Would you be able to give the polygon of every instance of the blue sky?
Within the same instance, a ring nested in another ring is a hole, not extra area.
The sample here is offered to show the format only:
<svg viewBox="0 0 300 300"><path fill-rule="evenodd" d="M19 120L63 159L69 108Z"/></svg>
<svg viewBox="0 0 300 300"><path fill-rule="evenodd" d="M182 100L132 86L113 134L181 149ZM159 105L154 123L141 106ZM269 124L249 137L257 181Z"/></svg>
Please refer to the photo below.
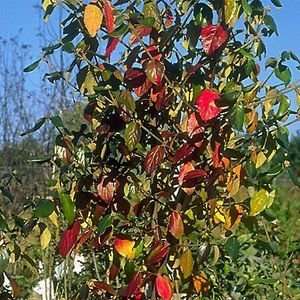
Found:
<svg viewBox="0 0 300 300"><path fill-rule="evenodd" d="M2 1L0 13L0 36L8 38L17 35L21 28L20 40L31 45L32 57L39 57L39 50L40 46L36 36L38 27L40 23L40 19L37 8L33 7L40 3L40 0L11 0L7 1ZM270 7L272 7L272 14L277 23L279 32L279 37L275 36L268 40L267 44L268 50L268 56L278 56L284 50L292 50L300 57L300 0L283 0L284 7L280 9L271 6L271 0L265 0L265 3L270 3ZM293 127L293 131L300 129L300 125L298 124ZM31 80L40 80L37 76L28 75L32 76ZM300 71L299 73L295 79L300 79Z"/></svg>

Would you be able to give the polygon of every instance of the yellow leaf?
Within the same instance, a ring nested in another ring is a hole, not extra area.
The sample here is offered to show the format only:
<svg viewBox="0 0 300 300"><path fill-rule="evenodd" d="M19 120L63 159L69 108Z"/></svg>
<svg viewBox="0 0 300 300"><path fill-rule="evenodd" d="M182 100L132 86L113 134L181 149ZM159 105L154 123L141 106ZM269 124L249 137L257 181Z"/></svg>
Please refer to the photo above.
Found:
<svg viewBox="0 0 300 300"><path fill-rule="evenodd" d="M225 0L224 12L225 18L225 23L233 27L239 16L239 12L240 6L237 1L238 0Z"/></svg>
<svg viewBox="0 0 300 300"><path fill-rule="evenodd" d="M258 169L259 168L266 162L267 158L263 152L261 151L257 154L255 166Z"/></svg>
<svg viewBox="0 0 300 300"><path fill-rule="evenodd" d="M95 4L89 4L85 7L84 14L84 19L83 17L84 24L88 32L91 37L95 37L97 33L101 26L103 18L103 14L100 8Z"/></svg>
<svg viewBox="0 0 300 300"><path fill-rule="evenodd" d="M182 255L180 258L180 268L183 274L184 280L192 275L193 267L193 260L192 253L190 249L187 249Z"/></svg>
<svg viewBox="0 0 300 300"><path fill-rule="evenodd" d="M56 0L43 0L42 3L43 10L46 12L48 8L56 3Z"/></svg>
<svg viewBox="0 0 300 300"><path fill-rule="evenodd" d="M58 217L55 211L53 211L49 216L50 221L57 227L59 227L58 221Z"/></svg>
<svg viewBox="0 0 300 300"><path fill-rule="evenodd" d="M220 223L225 223L226 219L225 221L225 216L223 206L223 201L217 201L214 211L213 219L214 217L214 222L218 224L218 223L222 222Z"/></svg>
<svg viewBox="0 0 300 300"><path fill-rule="evenodd" d="M275 192L274 191L270 193L264 189L258 190L260 191L255 192L250 201L250 214L251 216L255 216L257 215L267 208L269 208L272 204L275 196Z"/></svg>
<svg viewBox="0 0 300 300"><path fill-rule="evenodd" d="M40 237L41 248L43 249L43 250L47 248L51 240L51 233L48 228L47 226L42 233Z"/></svg>

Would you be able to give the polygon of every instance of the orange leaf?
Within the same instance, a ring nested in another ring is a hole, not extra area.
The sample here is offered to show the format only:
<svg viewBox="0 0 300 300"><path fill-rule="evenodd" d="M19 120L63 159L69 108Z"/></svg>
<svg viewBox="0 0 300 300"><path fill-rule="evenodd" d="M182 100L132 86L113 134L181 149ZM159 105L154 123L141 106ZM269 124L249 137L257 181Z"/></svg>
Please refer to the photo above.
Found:
<svg viewBox="0 0 300 300"><path fill-rule="evenodd" d="M184 233L184 226L180 213L176 211L173 211L169 219L169 223L168 227L169 231L176 239L180 239Z"/></svg>
<svg viewBox="0 0 300 300"><path fill-rule="evenodd" d="M192 163L191 162L187 162L181 167L178 178L179 185L183 185L185 175L189 172L195 169ZM184 192L189 195L192 195L195 190L195 187L190 187L192 188L183 188Z"/></svg>
<svg viewBox="0 0 300 300"><path fill-rule="evenodd" d="M171 282L169 278L165 275L157 275L155 282L155 285L157 293L163 300L171 300L173 294Z"/></svg>
<svg viewBox="0 0 300 300"><path fill-rule="evenodd" d="M194 276L193 279L193 283L195 291L198 293L202 292L203 293L207 293L209 289L209 283L207 277L204 272L201 272L200 275Z"/></svg>
<svg viewBox="0 0 300 300"><path fill-rule="evenodd" d="M119 183L117 179L111 178L107 176L103 176L101 179L101 180L97 187L98 194L103 201L107 203L110 203L113 199L115 194L119 187Z"/></svg>
<svg viewBox="0 0 300 300"><path fill-rule="evenodd" d="M115 239L114 246L114 247L118 254L126 258L133 258L134 256L134 252L133 248L135 244L135 242L133 241L121 239Z"/></svg>

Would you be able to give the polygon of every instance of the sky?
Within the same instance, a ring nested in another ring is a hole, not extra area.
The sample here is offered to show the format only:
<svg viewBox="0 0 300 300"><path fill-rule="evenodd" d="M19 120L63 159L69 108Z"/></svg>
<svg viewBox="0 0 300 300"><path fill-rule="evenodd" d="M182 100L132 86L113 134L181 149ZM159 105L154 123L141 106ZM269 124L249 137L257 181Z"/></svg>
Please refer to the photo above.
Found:
<svg viewBox="0 0 300 300"><path fill-rule="evenodd" d="M15 36L19 33L19 37L22 42L30 44L32 46L31 51L33 57L39 57L40 49L40 45L37 38L37 29L40 23L40 17L38 13L38 9L35 6L39 4L41 0L10 0L8 1L2 1L0 13L0 36L7 38ZM283 8L276 8L272 6L270 0L265 0L265 3L270 3L270 7L272 7L272 14L278 26L279 36L273 36L267 43L268 56L279 56L283 50L291 50L300 57L300 0L281 0L284 4ZM293 126L293 131L300 129L300 124ZM39 78L32 75L27 76L33 76L31 80L39 80ZM296 79L300 79L300 71L295 78ZM18 32L22 29L21 33Z"/></svg>

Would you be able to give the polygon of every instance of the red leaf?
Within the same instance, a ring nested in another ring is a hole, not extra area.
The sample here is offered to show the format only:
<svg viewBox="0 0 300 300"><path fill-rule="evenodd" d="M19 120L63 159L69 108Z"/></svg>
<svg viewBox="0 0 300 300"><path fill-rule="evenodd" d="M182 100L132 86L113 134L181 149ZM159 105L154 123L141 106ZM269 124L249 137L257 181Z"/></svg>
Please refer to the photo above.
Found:
<svg viewBox="0 0 300 300"><path fill-rule="evenodd" d="M116 48L119 42L119 39L117 38L111 38L111 36L108 40L108 41L105 52L105 56L108 57L109 57Z"/></svg>
<svg viewBox="0 0 300 300"><path fill-rule="evenodd" d="M204 170L200 169L196 169L188 172L184 175L183 180L182 186L185 187L189 188L194 187L201 182L207 177L207 173Z"/></svg>
<svg viewBox="0 0 300 300"><path fill-rule="evenodd" d="M135 27L130 38L130 43L133 44L137 42L142 38L146 36L150 35L151 31L152 33L152 29L153 28L142 25L137 25L139 26Z"/></svg>
<svg viewBox="0 0 300 300"><path fill-rule="evenodd" d="M218 92L211 89L204 89L199 95L196 100L196 106L202 120L206 122L216 117L220 114L221 110L220 108L216 106L215 102L219 100L220 99L220 95Z"/></svg>
<svg viewBox="0 0 300 300"><path fill-rule="evenodd" d="M170 246L168 242L157 242L153 247L151 252L150 253L147 257L145 261L146 265L149 266L155 265L159 263L168 255Z"/></svg>
<svg viewBox="0 0 300 300"><path fill-rule="evenodd" d="M224 29L222 25L207 25L201 29L200 34L204 51L210 56L214 55L216 51L220 49L227 41L229 36L228 32Z"/></svg>
<svg viewBox="0 0 300 300"><path fill-rule="evenodd" d="M160 62L154 59L151 60L145 64L145 72L147 77L152 83L156 85L160 85L165 72L165 66Z"/></svg>
<svg viewBox="0 0 300 300"><path fill-rule="evenodd" d="M124 296L125 297L130 298L128 297L134 296L138 294L139 294L141 286L142 286L143 282L143 276L141 272L138 272L134 274L127 287L125 291Z"/></svg>
<svg viewBox="0 0 300 300"><path fill-rule="evenodd" d="M156 276L155 284L156 290L158 295L164 300L171 300L173 293L170 279L165 275L160 275L160 274Z"/></svg>
<svg viewBox="0 0 300 300"><path fill-rule="evenodd" d="M68 227L62 234L58 247L59 252L61 256L66 257L72 251L76 244L78 236L80 232L80 222L78 221L76 221Z"/></svg>
<svg viewBox="0 0 300 300"><path fill-rule="evenodd" d="M173 162L176 163L185 159L191 155L192 155L196 148L194 145L186 144L185 144L179 148L176 152L174 157L173 158Z"/></svg>
<svg viewBox="0 0 300 300"><path fill-rule="evenodd" d="M180 213L176 211L173 211L170 216L169 220L168 229L171 234L177 239L180 239L184 233L184 226Z"/></svg>
<svg viewBox="0 0 300 300"><path fill-rule="evenodd" d="M115 21L114 10L112 5L110 1L108 0L104 0L104 3L103 10L105 22L108 33L110 33L114 31L115 27Z"/></svg>
<svg viewBox="0 0 300 300"><path fill-rule="evenodd" d="M149 174L152 174L159 166L162 162L164 158L165 154L165 150L164 146L160 145L156 145L150 150L145 159L144 163L144 167L145 171Z"/></svg>
<svg viewBox="0 0 300 300"><path fill-rule="evenodd" d="M159 61L161 60L162 55L159 51L158 47L156 45L152 44L145 48L145 50L142 55L141 62L143 64L151 58L152 59Z"/></svg>
<svg viewBox="0 0 300 300"><path fill-rule="evenodd" d="M194 111L189 117L188 119L187 126L187 130L190 136L191 137L197 134L200 134L204 132L204 130L202 126L199 123L197 119L196 114Z"/></svg>
<svg viewBox="0 0 300 300"><path fill-rule="evenodd" d="M102 200L107 203L110 203L113 199L119 187L119 183L117 179L110 178L106 176L103 176L100 181L100 182L97 186L97 188L98 194L101 199Z"/></svg>

